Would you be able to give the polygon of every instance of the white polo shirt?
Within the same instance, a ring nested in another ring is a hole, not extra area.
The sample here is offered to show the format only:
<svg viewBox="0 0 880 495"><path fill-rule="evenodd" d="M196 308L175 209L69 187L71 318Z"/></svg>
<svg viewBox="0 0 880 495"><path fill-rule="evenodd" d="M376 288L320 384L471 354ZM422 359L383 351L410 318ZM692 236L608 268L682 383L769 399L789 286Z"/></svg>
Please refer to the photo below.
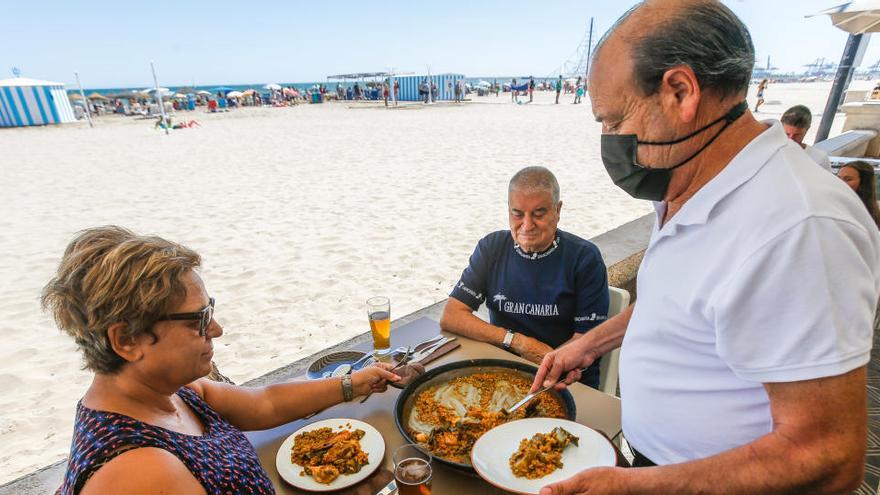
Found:
<svg viewBox="0 0 880 495"><path fill-rule="evenodd" d="M720 174L698 191L666 225L658 229L666 204L657 202L657 221L638 274L638 298L621 348L620 367L623 427L627 440L638 450L657 464L670 464L707 457L747 443L772 431L769 401L762 383L799 381L842 374L867 364L872 343L873 316L880 293L880 234L864 207L843 182L810 163L807 155L785 135L778 122L750 142Z"/></svg>
<svg viewBox="0 0 880 495"><path fill-rule="evenodd" d="M828 172L832 172L832 170L829 156L824 151L808 145L805 145L804 150L813 161L819 165Z"/></svg>

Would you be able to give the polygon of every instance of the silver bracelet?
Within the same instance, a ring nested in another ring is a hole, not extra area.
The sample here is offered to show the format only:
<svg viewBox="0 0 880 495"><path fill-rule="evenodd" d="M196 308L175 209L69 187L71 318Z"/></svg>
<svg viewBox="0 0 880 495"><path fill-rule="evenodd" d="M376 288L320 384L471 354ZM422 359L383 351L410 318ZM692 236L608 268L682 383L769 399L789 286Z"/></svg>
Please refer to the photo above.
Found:
<svg viewBox="0 0 880 495"><path fill-rule="evenodd" d="M351 374L347 374L342 377L341 382L344 402L349 402L354 398Z"/></svg>

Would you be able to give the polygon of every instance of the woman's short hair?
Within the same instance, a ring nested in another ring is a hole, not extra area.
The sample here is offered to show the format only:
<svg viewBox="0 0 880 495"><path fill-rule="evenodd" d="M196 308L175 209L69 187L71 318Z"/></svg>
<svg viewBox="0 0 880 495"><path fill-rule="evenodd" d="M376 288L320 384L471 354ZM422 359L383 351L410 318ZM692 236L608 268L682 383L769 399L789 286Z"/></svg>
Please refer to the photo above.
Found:
<svg viewBox="0 0 880 495"><path fill-rule="evenodd" d="M859 160L844 164L841 168L846 167L850 167L858 171L860 182L857 192L857 194L865 205L876 224L880 229L880 209L877 204L877 200L875 186L875 175L873 166L867 162Z"/></svg>
<svg viewBox="0 0 880 495"><path fill-rule="evenodd" d="M41 301L44 310L50 312L59 328L73 337L84 357L85 367L97 373L114 374L126 363L112 348L108 335L108 328L115 323L125 322L124 336L131 338L144 334L157 338L151 329L157 320L182 302L187 295L182 275L188 270L198 267L202 261L197 253L183 246L155 236L141 236L119 226L105 226L80 231L68 245L54 277L44 288Z"/></svg>

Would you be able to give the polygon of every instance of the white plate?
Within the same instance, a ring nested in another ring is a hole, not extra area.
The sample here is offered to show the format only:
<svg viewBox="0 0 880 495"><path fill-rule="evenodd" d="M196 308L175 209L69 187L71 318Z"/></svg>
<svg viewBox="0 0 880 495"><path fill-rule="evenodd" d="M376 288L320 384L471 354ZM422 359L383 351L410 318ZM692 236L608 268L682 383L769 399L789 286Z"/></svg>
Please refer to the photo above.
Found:
<svg viewBox="0 0 880 495"><path fill-rule="evenodd" d="M371 425L358 420L341 418L323 420L304 426L292 434L282 443L276 456L276 466L280 476L291 485L304 490L318 492L326 492L342 489L353 485L367 478L381 465L385 451L385 442L380 433ZM360 442L362 450L368 455L368 463L357 473L346 475L341 475L329 484L318 483L309 475L301 476L304 467L291 462L291 453L295 436L305 432L328 426L337 432L342 427L348 429L347 425L351 426L351 430L362 429L365 433Z"/></svg>
<svg viewBox="0 0 880 495"><path fill-rule="evenodd" d="M599 433L581 424L562 419L548 418L529 418L506 423L492 429L481 436L473 446L471 457L472 464L478 474L488 482L504 490L524 494L538 494L541 488L549 484L566 479L583 470L592 467L616 465L616 454L610 442ZM532 480L515 476L509 466L509 459L518 448L521 440L525 438L530 438L537 433L549 433L554 427L561 427L579 438L579 446L571 445L564 449L562 457L563 467L558 469L544 477Z"/></svg>

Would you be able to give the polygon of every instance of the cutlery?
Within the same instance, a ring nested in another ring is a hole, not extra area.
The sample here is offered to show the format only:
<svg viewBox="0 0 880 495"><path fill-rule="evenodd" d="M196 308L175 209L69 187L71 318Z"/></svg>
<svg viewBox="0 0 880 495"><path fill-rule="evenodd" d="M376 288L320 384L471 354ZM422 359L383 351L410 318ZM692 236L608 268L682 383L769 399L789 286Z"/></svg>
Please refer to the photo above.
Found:
<svg viewBox="0 0 880 495"><path fill-rule="evenodd" d="M401 359L399 363L389 370L392 372L408 362L409 358L412 354L414 347L406 348L406 354ZM373 392L371 390L359 403L364 403L371 396Z"/></svg>
<svg viewBox="0 0 880 495"><path fill-rule="evenodd" d="M444 338L428 347L416 353L410 358L410 363L416 363L422 361L435 351L447 343L456 340L456 337L447 337L449 338Z"/></svg>
<svg viewBox="0 0 880 495"><path fill-rule="evenodd" d="M509 409L503 409L503 412L508 415L511 414L532 400L537 396L551 389L556 385L562 381L565 377L561 377L561 378L552 384L537 391L533 393L527 395L522 399L516 403ZM587 368L584 368L580 370L581 373L585 372Z"/></svg>
<svg viewBox="0 0 880 495"><path fill-rule="evenodd" d="M391 495L396 493L397 489L395 480L393 480L390 482L378 492L377 491L376 495Z"/></svg>

